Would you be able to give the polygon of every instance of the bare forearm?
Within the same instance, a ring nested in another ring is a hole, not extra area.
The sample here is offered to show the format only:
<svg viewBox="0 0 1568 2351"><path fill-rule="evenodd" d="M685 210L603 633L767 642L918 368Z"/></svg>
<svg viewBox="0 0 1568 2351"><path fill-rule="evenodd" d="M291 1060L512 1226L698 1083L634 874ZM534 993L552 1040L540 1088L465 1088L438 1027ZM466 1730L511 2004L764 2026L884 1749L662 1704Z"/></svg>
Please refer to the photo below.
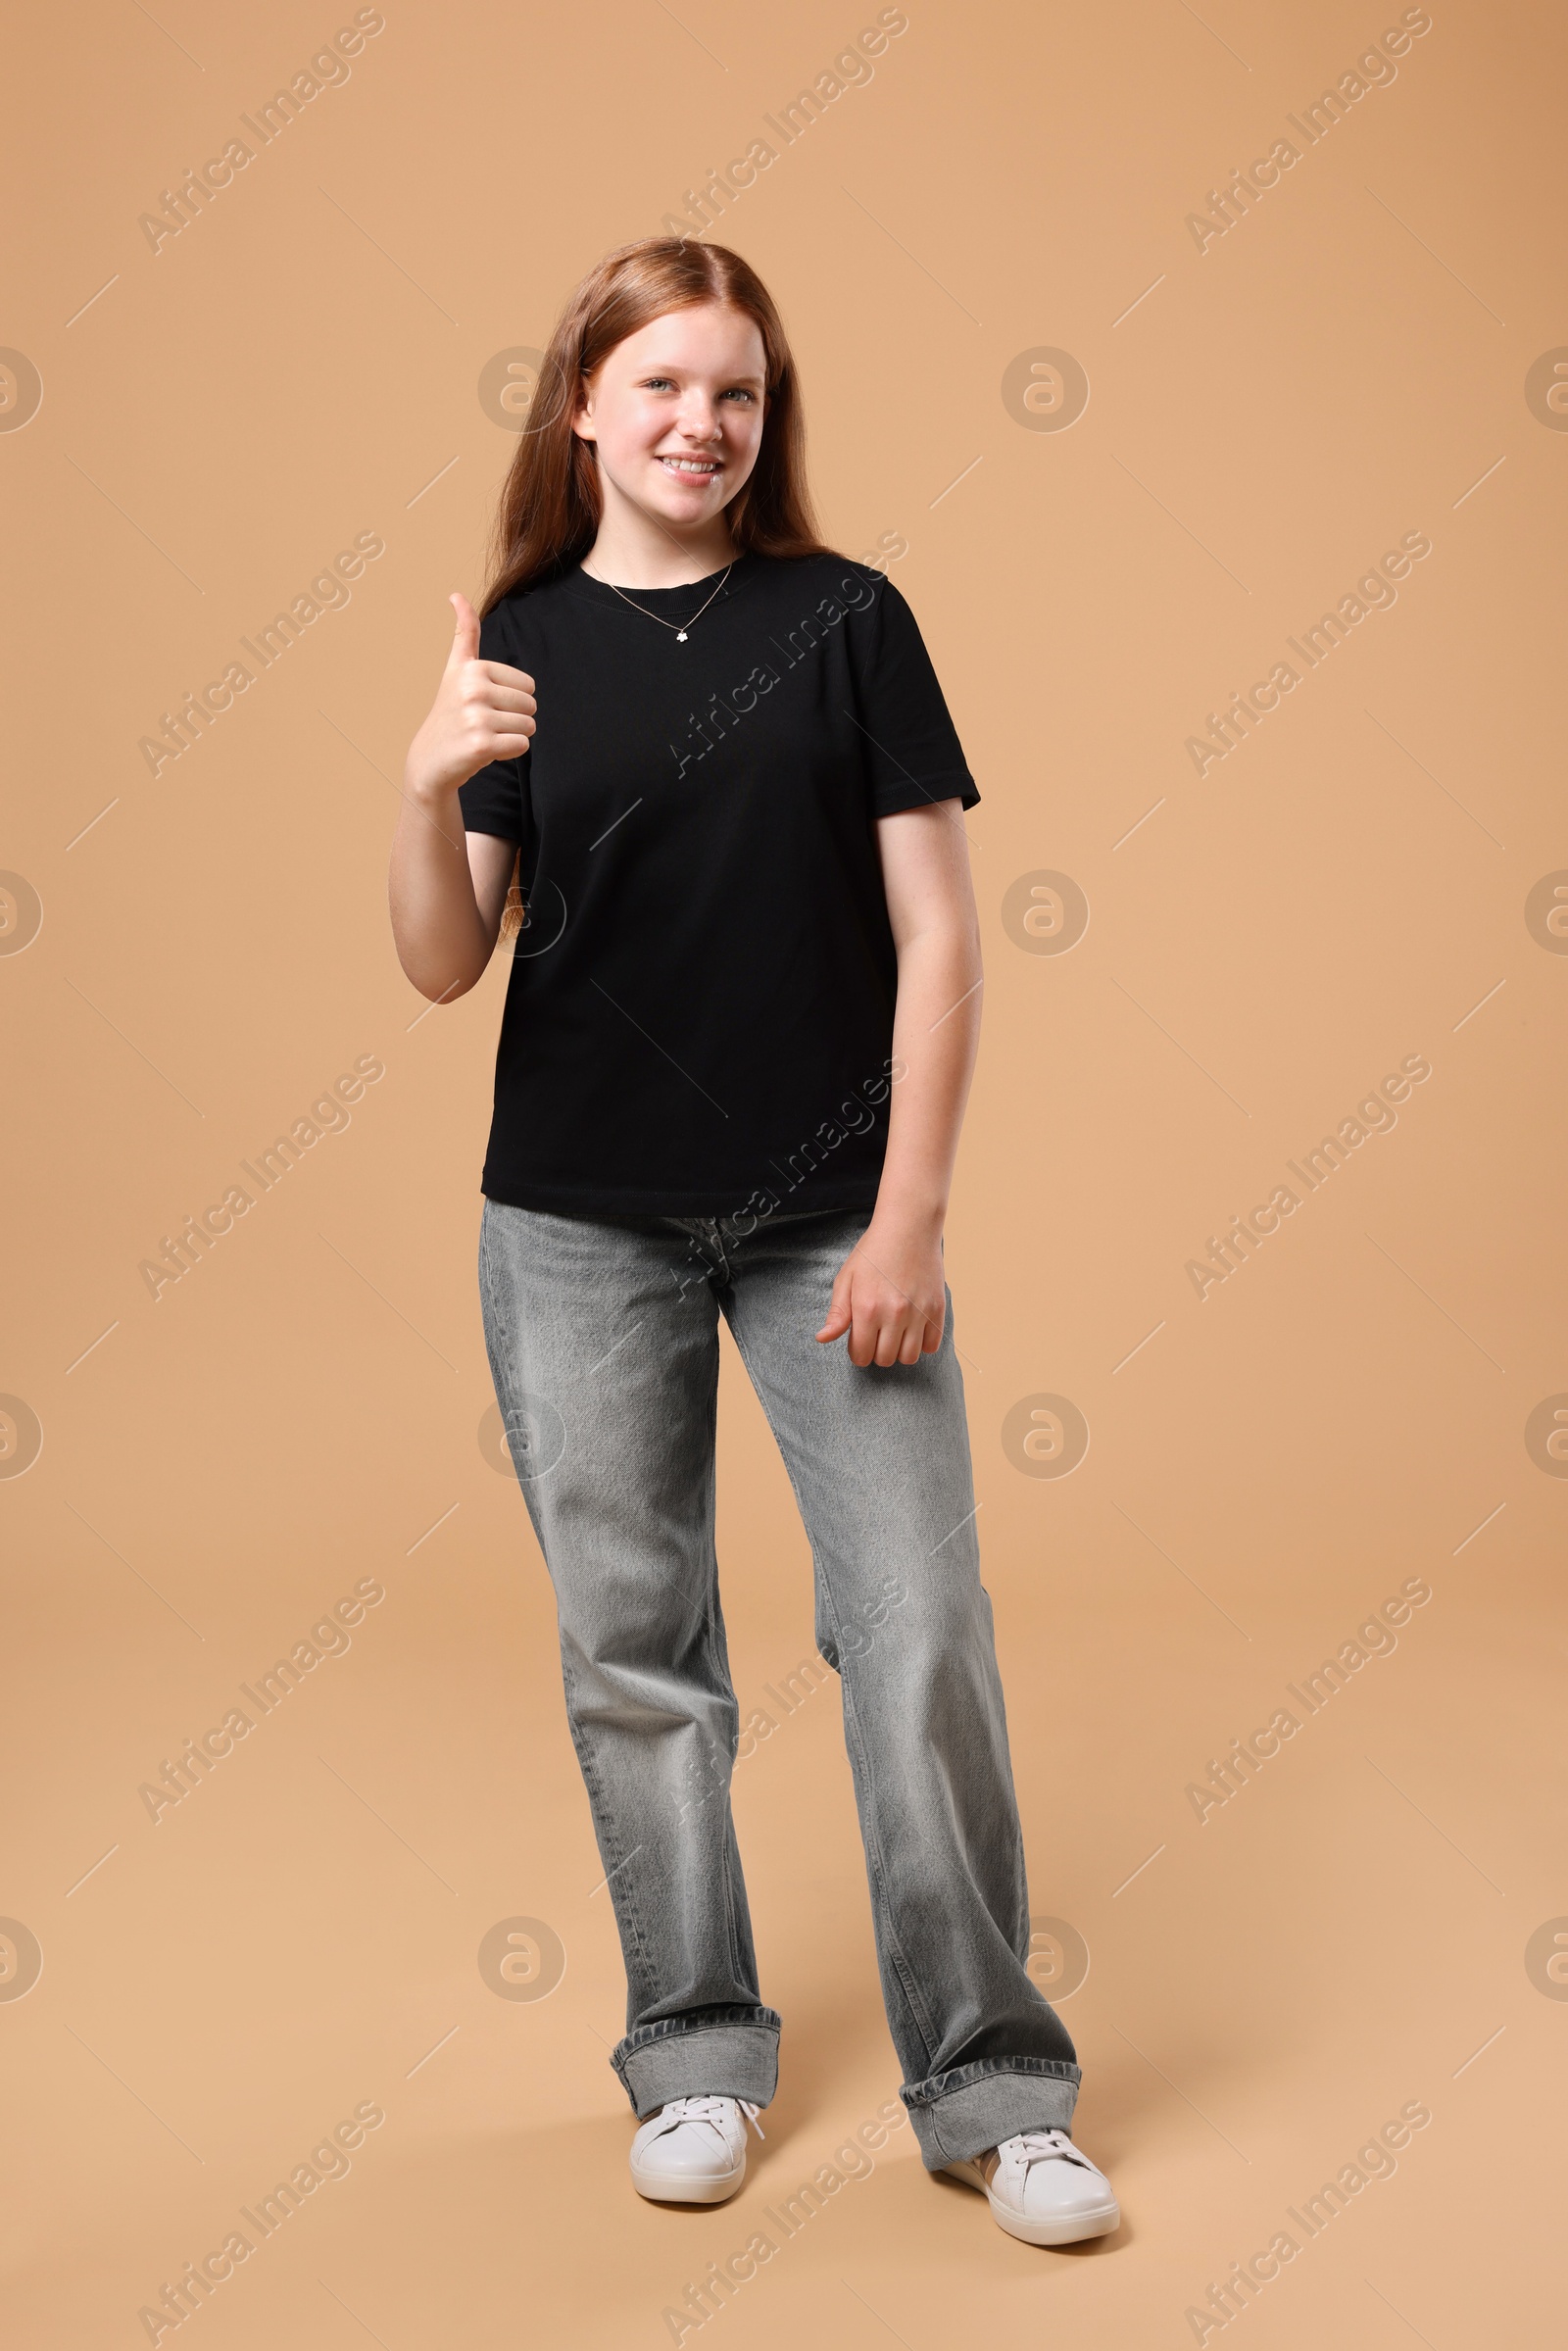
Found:
<svg viewBox="0 0 1568 2351"><path fill-rule="evenodd" d="M389 902L395 943L401 966L415 987L432 1001L450 1000L474 986L487 965L492 948L476 898L460 806L455 791L431 800L406 790L391 853Z"/></svg>
<svg viewBox="0 0 1568 2351"><path fill-rule="evenodd" d="M907 940L900 951L894 1036L895 1067L904 1069L892 1088L888 1141L876 1205L879 1223L894 1219L908 1231L939 1237L945 1218L962 1122L978 1046L982 976L978 932L957 926L933 928Z"/></svg>

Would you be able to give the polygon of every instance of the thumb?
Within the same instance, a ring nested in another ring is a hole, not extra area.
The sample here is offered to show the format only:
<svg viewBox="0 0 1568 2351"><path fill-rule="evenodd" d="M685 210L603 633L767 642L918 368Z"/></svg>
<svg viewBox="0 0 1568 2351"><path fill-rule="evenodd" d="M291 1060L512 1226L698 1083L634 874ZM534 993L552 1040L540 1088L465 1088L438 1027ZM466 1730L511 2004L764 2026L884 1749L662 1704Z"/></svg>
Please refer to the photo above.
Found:
<svg viewBox="0 0 1568 2351"><path fill-rule="evenodd" d="M814 1335L815 1339L824 1345L832 1342L851 1328L853 1319L850 1302L851 1281L851 1265L848 1260L841 1269L834 1283L828 1313L823 1323Z"/></svg>
<svg viewBox="0 0 1568 2351"><path fill-rule="evenodd" d="M455 634L447 664L449 670L479 656L480 621L471 606L461 592L454 592L449 599L457 614Z"/></svg>

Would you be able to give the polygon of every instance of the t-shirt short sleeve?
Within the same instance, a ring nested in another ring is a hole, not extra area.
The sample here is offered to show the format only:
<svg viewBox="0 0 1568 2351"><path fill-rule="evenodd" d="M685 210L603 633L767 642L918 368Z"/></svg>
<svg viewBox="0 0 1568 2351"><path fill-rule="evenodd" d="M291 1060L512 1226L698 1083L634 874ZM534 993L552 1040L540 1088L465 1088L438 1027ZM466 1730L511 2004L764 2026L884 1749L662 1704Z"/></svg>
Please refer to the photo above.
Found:
<svg viewBox="0 0 1568 2351"><path fill-rule="evenodd" d="M523 780L527 754L513 759L491 761L459 787L459 798L465 828L523 844L530 837ZM480 619L479 658L523 668L516 655L504 600Z"/></svg>
<svg viewBox="0 0 1568 2351"><path fill-rule="evenodd" d="M957 797L966 809L981 800L913 613L900 590L884 577L877 586L874 604L864 619L862 655L856 681L858 707L854 714L861 728L873 816Z"/></svg>

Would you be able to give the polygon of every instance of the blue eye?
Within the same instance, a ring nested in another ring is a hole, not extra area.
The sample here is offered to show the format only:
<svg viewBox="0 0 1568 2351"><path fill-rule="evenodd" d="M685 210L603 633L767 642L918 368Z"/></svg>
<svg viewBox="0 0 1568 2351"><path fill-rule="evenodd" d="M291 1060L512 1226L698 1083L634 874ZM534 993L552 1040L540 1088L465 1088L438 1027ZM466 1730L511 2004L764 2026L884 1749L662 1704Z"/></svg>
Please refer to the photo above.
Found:
<svg viewBox="0 0 1568 2351"><path fill-rule="evenodd" d="M746 387L732 387L720 397L735 397L752 404L756 404L756 394ZM672 380L666 377L645 378L642 388L656 389L664 388L672 388Z"/></svg>

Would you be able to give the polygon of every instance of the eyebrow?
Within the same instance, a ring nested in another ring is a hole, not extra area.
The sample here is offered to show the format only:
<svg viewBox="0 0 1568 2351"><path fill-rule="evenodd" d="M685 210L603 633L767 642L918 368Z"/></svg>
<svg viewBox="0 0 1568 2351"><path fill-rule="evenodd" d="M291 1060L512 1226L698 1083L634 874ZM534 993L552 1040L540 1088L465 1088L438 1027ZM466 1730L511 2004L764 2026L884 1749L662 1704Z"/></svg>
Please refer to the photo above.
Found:
<svg viewBox="0 0 1568 2351"><path fill-rule="evenodd" d="M725 383L749 387L762 387L765 382L765 376L750 373L738 373L721 378ZM672 363L652 362L639 372L647 374L677 374L694 370L683 370Z"/></svg>

